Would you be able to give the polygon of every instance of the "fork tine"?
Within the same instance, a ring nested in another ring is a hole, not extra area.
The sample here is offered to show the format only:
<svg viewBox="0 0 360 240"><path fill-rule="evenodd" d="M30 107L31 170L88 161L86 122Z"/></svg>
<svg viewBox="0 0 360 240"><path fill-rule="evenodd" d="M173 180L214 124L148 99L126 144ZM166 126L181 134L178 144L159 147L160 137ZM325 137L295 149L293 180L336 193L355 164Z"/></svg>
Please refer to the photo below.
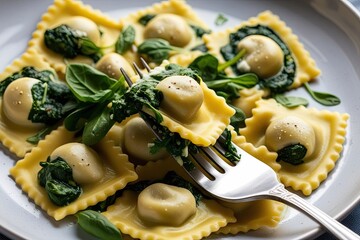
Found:
<svg viewBox="0 0 360 240"><path fill-rule="evenodd" d="M206 148L202 148L202 149L215 164L225 172L231 168L231 166L223 159L214 151L209 147L204 147ZM215 148L218 152L218 149L223 151L219 151L221 155L222 154L224 157L225 152L223 148L222 148L219 143Z"/></svg>
<svg viewBox="0 0 360 240"><path fill-rule="evenodd" d="M221 170L219 170L209 162L210 159L205 158L204 154L201 154L201 152L197 152L199 153L192 154L192 156L195 162L205 171L210 175L210 180L214 180L214 179L222 174Z"/></svg>
<svg viewBox="0 0 360 240"><path fill-rule="evenodd" d="M143 78L143 75L140 69L134 61L133 64L135 70L140 77L141 78Z"/></svg>
<svg viewBox="0 0 360 240"><path fill-rule="evenodd" d="M142 64L149 73L151 70L150 66L149 66L145 60L141 57L140 60Z"/></svg>
<svg viewBox="0 0 360 240"><path fill-rule="evenodd" d="M131 87L133 84L129 76L123 68L121 66L120 70L122 73L129 87Z"/></svg>

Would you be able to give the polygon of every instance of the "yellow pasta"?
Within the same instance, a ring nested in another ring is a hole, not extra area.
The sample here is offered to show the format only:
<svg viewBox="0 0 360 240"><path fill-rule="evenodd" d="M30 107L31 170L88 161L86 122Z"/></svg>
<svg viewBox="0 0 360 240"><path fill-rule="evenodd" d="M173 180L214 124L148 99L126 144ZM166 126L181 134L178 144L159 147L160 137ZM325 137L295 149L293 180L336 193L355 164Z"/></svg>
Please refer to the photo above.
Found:
<svg viewBox="0 0 360 240"><path fill-rule="evenodd" d="M28 138L33 136L39 132L44 126L42 125L24 126L19 125L17 122L13 122L7 118L3 111L4 101L1 96L0 103L0 140L4 146L8 148L14 154L19 157L24 157L24 155L32 149L35 145L27 141ZM30 49L26 52L18 59L14 60L0 75L0 80L2 81L13 74L13 73L18 72L25 67L33 67L39 71L47 70L51 71L55 73L48 63L43 60L35 51Z"/></svg>
<svg viewBox="0 0 360 240"><path fill-rule="evenodd" d="M296 72L294 81L290 87L291 88L296 88L300 86L304 83L312 80L320 74L320 70L316 66L315 62L298 38L286 24L280 18L269 11L264 11L257 16L251 18L247 21L241 23L237 26L223 31L213 33L208 35L204 35L203 39L210 53L217 57L221 63L225 61L220 53L220 48L229 43L229 34L230 34L245 26L254 26L259 24L267 26L276 32L282 40L289 48L295 60L296 66ZM232 70L230 68L226 69L228 74L233 75Z"/></svg>
<svg viewBox="0 0 360 240"><path fill-rule="evenodd" d="M301 143L307 147L308 151L304 158L304 163L296 165L281 161L277 164L281 163L281 168L277 171L280 179L285 185L301 191L306 195L310 195L314 189L318 188L321 182L325 180L328 174L335 166L335 162L339 159L343 144L345 140L348 114L342 114L325 110L320 111L313 108L306 108L302 106L290 109L284 107L272 100L261 100L257 102L257 107L253 109L253 116L246 120L246 127L240 130L240 134L244 136L247 142L251 143L256 148L265 147L274 149L268 152L276 153L274 144L282 145L288 142L291 144ZM279 127L270 124L282 121L287 121ZM278 131L272 133L274 128ZM273 162L272 167L277 163ZM295 129L293 132L290 128Z"/></svg>
<svg viewBox="0 0 360 240"><path fill-rule="evenodd" d="M49 7L47 12L42 16L42 20L38 23L36 31L33 34L32 38L29 43L29 47L35 49L59 74L65 74L66 65L64 57L54 52L46 47L44 41L44 34L47 29L51 29L65 23L72 25L74 29L83 26L82 31L90 31L86 33L90 39L99 47L107 47L102 51L109 52L113 51L114 47L109 48L109 46L113 46L117 39L122 28L120 23L107 16L98 10L94 10L91 6L85 5L81 1L65 0L55 0L53 4ZM89 64L93 64L92 59L82 56L78 56L73 59L66 59L67 62L80 62Z"/></svg>
<svg viewBox="0 0 360 240"><path fill-rule="evenodd" d="M65 206L58 206L52 203L49 198L45 189L38 184L37 174L41 168L39 162L45 162L47 159L56 148L70 142L78 142L73 132L69 132L63 127L62 127L54 131L43 140L39 142L38 146L32 150L32 152L26 155L24 159L18 161L16 165L9 171L15 180L34 202L47 212L51 216L56 220L60 220L67 216L75 213L106 199L117 191L125 187L127 183L137 179L137 175L134 171L134 165L128 162L127 155L123 154L118 147L115 147L111 141L103 141L94 147L102 160L103 160L105 173L103 177L95 183L82 186L82 192L78 199L71 203Z"/></svg>

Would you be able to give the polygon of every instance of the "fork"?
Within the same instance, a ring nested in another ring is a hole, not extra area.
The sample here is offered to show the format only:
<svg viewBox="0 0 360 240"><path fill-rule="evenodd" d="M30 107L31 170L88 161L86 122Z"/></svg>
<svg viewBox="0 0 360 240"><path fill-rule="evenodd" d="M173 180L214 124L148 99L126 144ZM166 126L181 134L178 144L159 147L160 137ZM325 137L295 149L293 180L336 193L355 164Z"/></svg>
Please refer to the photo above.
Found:
<svg viewBox="0 0 360 240"><path fill-rule="evenodd" d="M224 148L225 138L222 135L212 147L199 147L199 152L195 153L189 153L189 157L194 163L196 167L191 169L183 168L199 187L209 195L217 199L229 202L239 202L263 199L270 199L282 202L299 210L306 214L321 225L328 231L339 239L360 240L360 236L339 222L297 195L285 189L284 185L280 183L274 170L263 162L247 153L235 144L231 143L237 153L242 158L236 165L224 160L226 151L228 151ZM147 113L141 111L141 116L159 140L161 140L161 136L153 127L151 122ZM133 83L125 70L121 68L121 72L130 88ZM143 75L139 67L133 62L134 69L142 79ZM142 57L141 62L149 73L151 69ZM235 182L240 184L234 184Z"/></svg>

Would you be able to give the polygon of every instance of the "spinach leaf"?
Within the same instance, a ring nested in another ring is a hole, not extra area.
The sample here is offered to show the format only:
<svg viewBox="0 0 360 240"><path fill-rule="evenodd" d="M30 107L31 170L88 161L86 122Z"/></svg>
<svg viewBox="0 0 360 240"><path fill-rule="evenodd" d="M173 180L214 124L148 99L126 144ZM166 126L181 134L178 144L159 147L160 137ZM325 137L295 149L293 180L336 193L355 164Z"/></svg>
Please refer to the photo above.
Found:
<svg viewBox="0 0 360 240"><path fill-rule="evenodd" d="M90 234L102 240L122 240L122 236L120 232L105 216L100 213L96 211L90 210L85 210L75 214L78 220L78 224L79 224L81 228Z"/></svg>
<svg viewBox="0 0 360 240"><path fill-rule="evenodd" d="M308 83L304 83L304 87L314 100L323 105L328 106L333 106L337 105L341 103L341 100L336 96L329 93L315 91L311 90L311 89Z"/></svg>
<svg viewBox="0 0 360 240"><path fill-rule="evenodd" d="M232 105L230 105L234 110L235 108L235 113L230 119L230 125L234 127L234 130L238 133L240 128L245 127L245 122L246 116L242 109L239 108Z"/></svg>
<svg viewBox="0 0 360 240"><path fill-rule="evenodd" d="M215 20L215 24L216 26L220 26L224 24L228 21L228 17L227 19L224 15L225 14L219 13L216 19Z"/></svg>
<svg viewBox="0 0 360 240"><path fill-rule="evenodd" d="M199 38L201 38L203 35L211 33L211 30L207 30L201 27L194 25L190 24L190 26L193 30L194 31L196 36Z"/></svg>
<svg viewBox="0 0 360 240"><path fill-rule="evenodd" d="M196 46L192 48L191 47L191 51L200 51L204 53L208 52L208 49L206 45L205 44L201 44Z"/></svg>
<svg viewBox="0 0 360 240"><path fill-rule="evenodd" d="M222 47L220 51L225 60L230 60L236 55L237 51L237 46L239 42L244 38L250 35L254 35L254 34L267 36L276 42L284 53L284 64L283 68L280 73L274 76L267 79L261 79L261 84L262 86L270 89L273 93L281 93L287 90L289 86L291 86L294 80L296 72L296 64L291 52L288 47L276 33L270 28L266 26L262 25L258 25L254 26L246 26L239 29L235 32L229 35L229 44ZM235 65L231 68L237 75L241 74Z"/></svg>
<svg viewBox="0 0 360 240"><path fill-rule="evenodd" d="M135 30L132 26L128 26L128 27L121 31L121 32L116 43L115 44L115 51L120 54L122 54L129 50L134 42L135 38Z"/></svg>
<svg viewBox="0 0 360 240"><path fill-rule="evenodd" d="M105 74L85 64L68 64L66 71L66 80L70 88L70 89L79 101L96 103L105 101L112 97L115 93L110 89L117 81L109 77ZM125 88L125 82L122 87Z"/></svg>
<svg viewBox="0 0 360 240"><path fill-rule="evenodd" d="M218 95L224 97L226 100L228 102L239 97L239 90L246 88L250 88L254 86L258 83L258 77L252 73L248 73L240 75L236 77L229 77L222 73L218 70L223 70L231 65L234 61L234 59L238 59L241 55L239 54L232 59L231 59L226 63L220 65L216 57L210 54L205 54L196 58L188 67L192 69L201 76L202 80L206 83L209 88L214 90Z"/></svg>
<svg viewBox="0 0 360 240"><path fill-rule="evenodd" d="M138 47L138 53L141 54L145 55L152 61L156 63L160 64L163 60L168 59L171 54L176 53L182 52L185 51L181 48L176 47L169 44L169 42L163 39L157 38L151 38L153 39L148 39L141 43Z"/></svg>
<svg viewBox="0 0 360 240"><path fill-rule="evenodd" d="M147 14L143 16L137 21L141 24L141 25L146 26L150 20L151 20L157 15L153 14Z"/></svg>
<svg viewBox="0 0 360 240"><path fill-rule="evenodd" d="M82 142L87 145L93 145L99 142L108 132L114 124L115 122L110 116L110 108L103 106L100 105L100 111L96 111L95 113L86 124L84 128L82 138Z"/></svg>
<svg viewBox="0 0 360 240"><path fill-rule="evenodd" d="M192 69L198 73L201 77L204 82L210 81L215 79L218 75L218 68L219 64L218 59L214 56L210 54L205 54L200 56L193 60L193 62L188 66L191 70Z"/></svg>
<svg viewBox="0 0 360 240"><path fill-rule="evenodd" d="M50 127L45 127L45 128L39 131L39 132L32 136L27 138L26 141L30 143L35 145L36 144L41 140L45 138L45 136L49 134L51 131L55 129L55 126L48 126Z"/></svg>
<svg viewBox="0 0 360 240"><path fill-rule="evenodd" d="M305 156L307 152L307 148L301 144L300 143L298 144L293 144L283 148L278 151L278 156L276 161L283 161L289 163L293 165L298 165L304 162L303 159Z"/></svg>
<svg viewBox="0 0 360 240"><path fill-rule="evenodd" d="M240 161L241 156L238 153L236 149L232 144L232 138L231 131L227 129L226 128L222 134L222 135L225 139L225 146L224 146L226 150L225 155L226 158L231 162L235 164Z"/></svg>
<svg viewBox="0 0 360 240"><path fill-rule="evenodd" d="M77 199L80 195L82 191L80 186L77 185L74 180L72 174L72 168L68 165L66 161L59 157L51 161L49 157L46 162L40 162L40 166L43 168L38 172L38 181L40 186L44 187L47 192L50 199L53 203L59 206L63 206L67 205Z"/></svg>
<svg viewBox="0 0 360 240"><path fill-rule="evenodd" d="M67 116L64 120L64 125L67 130L72 131L76 131L80 130L84 127L87 120L91 115L93 111L94 106L90 104L79 104L76 109L68 115Z"/></svg>
<svg viewBox="0 0 360 240"><path fill-rule="evenodd" d="M275 100L282 105L288 108L291 108L296 107L301 105L306 106L310 103L305 99L306 98L290 96L286 96L282 94L275 94L274 97Z"/></svg>
<svg viewBox="0 0 360 240"><path fill-rule="evenodd" d="M62 55L67 58L74 58L79 55L87 56L93 59L94 62L96 62L100 59L103 54L101 48L99 47L88 38L84 32L77 30L73 29L66 25L63 24L53 29L47 29L44 34L44 42L46 47L57 53Z"/></svg>

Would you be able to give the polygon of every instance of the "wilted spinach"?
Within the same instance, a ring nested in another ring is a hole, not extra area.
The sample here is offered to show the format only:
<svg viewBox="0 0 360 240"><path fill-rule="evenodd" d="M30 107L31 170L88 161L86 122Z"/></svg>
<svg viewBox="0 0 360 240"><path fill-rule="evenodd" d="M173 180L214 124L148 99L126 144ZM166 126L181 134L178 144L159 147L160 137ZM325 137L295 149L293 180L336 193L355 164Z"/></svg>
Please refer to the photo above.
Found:
<svg viewBox="0 0 360 240"><path fill-rule="evenodd" d="M34 68L35 67L30 66L26 66L19 71L14 73L10 76L0 82L0 96L2 96L5 91L5 90L10 83L20 78L27 77L37 79L43 82L48 82L53 81L57 79L57 76L52 71L48 70L39 71Z"/></svg>
<svg viewBox="0 0 360 240"><path fill-rule="evenodd" d="M77 199L80 195L82 191L80 186L74 181L72 173L72 169L65 160L59 157L51 161L49 156L46 162L40 162L40 166L43 168L38 172L38 181L40 186L44 187L48 195L50 200L55 204L59 206L63 206L67 205Z"/></svg>
<svg viewBox="0 0 360 240"><path fill-rule="evenodd" d="M300 143L298 144L293 144L285 147L281 149L277 152L278 154L277 160L275 161L283 161L289 163L293 165L298 165L304 162L303 158L304 158L307 152L307 148L301 144Z"/></svg>
<svg viewBox="0 0 360 240"><path fill-rule="evenodd" d="M66 58L74 58L79 55L87 56L91 58L96 63L101 57L103 55L102 48L99 47L87 37L86 33L72 28L64 24L59 26L52 29L47 29L44 34L44 42L46 47L57 53L62 55Z"/></svg>
<svg viewBox="0 0 360 240"><path fill-rule="evenodd" d="M261 79L261 85L265 87L270 89L274 93L281 93L287 90L289 86L293 83L295 77L296 69L296 64L291 52L287 46L277 34L270 28L266 26L262 25L258 25L254 26L246 26L239 29L235 32L229 35L229 43L221 48L221 53L225 60L229 60L233 58L237 53L237 46L239 42L244 38L250 35L263 35L268 37L275 41L279 46L283 52L284 56L284 63L281 72L274 76L267 79ZM236 74L240 74L240 73L236 66L233 66L233 70Z"/></svg>

